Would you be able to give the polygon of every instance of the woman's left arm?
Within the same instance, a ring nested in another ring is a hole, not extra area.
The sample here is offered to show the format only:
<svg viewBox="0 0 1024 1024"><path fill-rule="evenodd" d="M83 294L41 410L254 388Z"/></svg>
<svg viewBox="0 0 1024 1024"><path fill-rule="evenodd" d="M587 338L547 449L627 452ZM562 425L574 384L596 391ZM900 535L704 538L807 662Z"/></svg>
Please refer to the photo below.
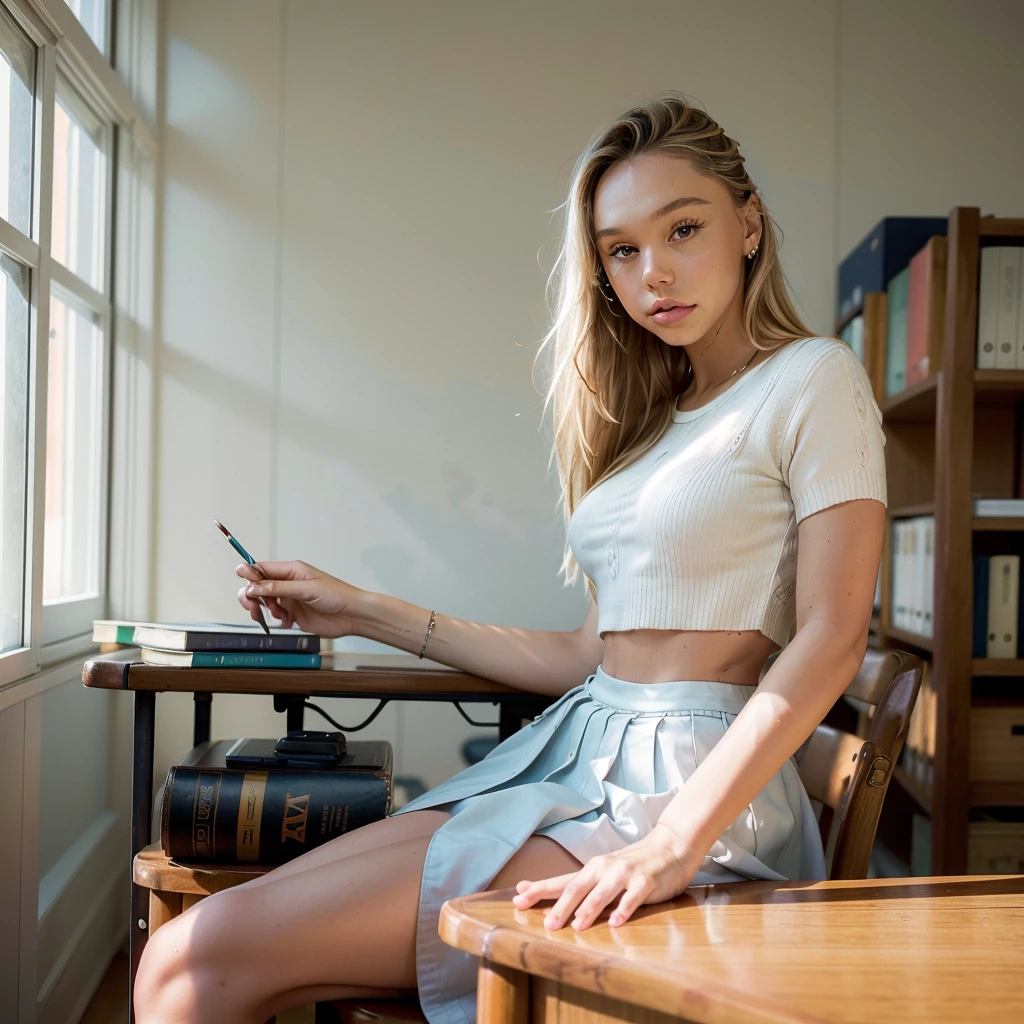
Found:
<svg viewBox="0 0 1024 1024"><path fill-rule="evenodd" d="M797 631L731 725L665 809L654 829L642 840L612 854L592 858L577 872L535 882L520 882L513 904L522 910L542 899L557 899L544 921L545 928L560 929L571 919L577 931L586 928L619 896L609 923L622 925L641 904L660 902L680 894L693 879L710 847L816 728L856 674L866 648L884 528L884 505L875 499L859 499L828 507L802 520L798 528L796 591Z"/></svg>

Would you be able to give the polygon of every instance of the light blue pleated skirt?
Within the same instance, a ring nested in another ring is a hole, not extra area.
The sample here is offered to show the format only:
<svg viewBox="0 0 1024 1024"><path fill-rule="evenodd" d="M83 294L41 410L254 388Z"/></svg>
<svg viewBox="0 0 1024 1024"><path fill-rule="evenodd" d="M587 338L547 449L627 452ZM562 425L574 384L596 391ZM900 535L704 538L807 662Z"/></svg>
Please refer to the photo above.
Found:
<svg viewBox="0 0 1024 1024"><path fill-rule="evenodd" d="M496 874L533 833L552 837L583 863L596 855L620 849L646 836L681 786L725 732L756 687L696 680L641 684L614 678L601 669L564 695L527 726L497 746L488 756L394 812L401 813L434 807L453 813L431 839L424 862L417 929L417 976L421 1006L430 1024L472 1024L475 1020L476 958L443 944L437 933L440 906L448 899L487 889ZM791 758L711 847L692 885L753 879L824 879L825 865L817 820Z"/></svg>

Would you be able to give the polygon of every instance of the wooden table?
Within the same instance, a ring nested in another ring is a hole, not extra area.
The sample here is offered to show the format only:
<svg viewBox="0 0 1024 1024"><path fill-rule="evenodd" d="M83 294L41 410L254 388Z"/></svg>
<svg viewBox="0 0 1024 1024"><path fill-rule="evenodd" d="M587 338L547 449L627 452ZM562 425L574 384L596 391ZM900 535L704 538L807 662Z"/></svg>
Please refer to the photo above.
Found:
<svg viewBox="0 0 1024 1024"><path fill-rule="evenodd" d="M837 1024L1019 1023L1024 1020L1024 874L804 883L749 882L693 888L675 901L641 908L627 924L613 930L603 921L578 934L569 927L548 933L541 924L548 903L522 912L511 906L512 889L451 900L442 909L439 931L446 943L481 957L478 990L478 1023L585 1024L618 1020L656 1024L682 1020L707 1024Z"/></svg>
<svg viewBox="0 0 1024 1024"><path fill-rule="evenodd" d="M497 703L499 739L506 738L552 703L555 697L527 692L449 668L414 655L361 654L340 652L325 660L321 670L227 669L174 668L143 664L138 647L101 655L84 663L83 682L86 687L134 691L134 726L132 836L131 859L150 842L152 807L156 695L160 692L192 692L194 700L193 745L209 740L212 695L217 692L273 695L275 709L286 714L285 731L303 729L304 701L318 697L377 698L378 707L362 725L366 725L391 700L452 702L465 715L460 703ZM148 932L148 890L133 883L130 932L130 975L133 982Z"/></svg>

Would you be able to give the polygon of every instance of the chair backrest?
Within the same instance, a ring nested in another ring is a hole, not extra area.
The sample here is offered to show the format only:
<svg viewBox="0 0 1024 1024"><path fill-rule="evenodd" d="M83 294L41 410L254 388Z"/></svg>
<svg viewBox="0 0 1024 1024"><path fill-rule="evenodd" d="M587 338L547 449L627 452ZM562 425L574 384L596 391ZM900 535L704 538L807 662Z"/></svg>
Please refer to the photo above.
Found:
<svg viewBox="0 0 1024 1024"><path fill-rule="evenodd" d="M823 803L820 827L826 850L831 835L834 839L829 879L865 879L884 796L905 739L923 675L923 659L903 651L867 649L859 671L844 693L863 705L874 707L866 740L824 724L819 725L797 754L799 774L810 797ZM762 676L778 656L779 651L767 660Z"/></svg>

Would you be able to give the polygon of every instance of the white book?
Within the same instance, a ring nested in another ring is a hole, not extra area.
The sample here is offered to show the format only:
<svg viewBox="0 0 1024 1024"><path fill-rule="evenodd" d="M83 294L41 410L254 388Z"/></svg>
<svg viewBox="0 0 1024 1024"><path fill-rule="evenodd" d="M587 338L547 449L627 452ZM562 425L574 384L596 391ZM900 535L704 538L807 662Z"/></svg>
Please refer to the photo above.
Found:
<svg viewBox="0 0 1024 1024"><path fill-rule="evenodd" d="M1017 647L1017 625L1020 555L992 555L990 562L988 617L986 656L990 658L1015 658Z"/></svg>
<svg viewBox="0 0 1024 1024"><path fill-rule="evenodd" d="M904 521L898 519L893 522L893 545L894 551L893 566L892 599L893 608L892 617L892 625L899 629L906 629L906 602L905 585L906 533Z"/></svg>
<svg viewBox="0 0 1024 1024"><path fill-rule="evenodd" d="M1021 248L1016 246L1000 247L998 304L996 332L996 367L1002 369L1015 369L1017 365L1017 341L1020 301Z"/></svg>
<svg viewBox="0 0 1024 1024"><path fill-rule="evenodd" d="M891 547L889 591L890 603L889 624L895 628L901 628L900 586L901 556L900 543L902 535L900 527L900 520L894 518L891 522Z"/></svg>
<svg viewBox="0 0 1024 1024"><path fill-rule="evenodd" d="M901 617L900 628L906 630L910 628L911 615L910 608L910 597L908 583L909 574L908 570L910 558L910 535L906 520L900 520L901 544L900 601Z"/></svg>
<svg viewBox="0 0 1024 1024"><path fill-rule="evenodd" d="M980 250L980 259L976 366L983 369L996 367L996 328L998 304L999 267L1001 247L985 247Z"/></svg>
<svg viewBox="0 0 1024 1024"><path fill-rule="evenodd" d="M930 637L934 636L934 550L935 520L934 516L925 517L924 535L924 635Z"/></svg>
<svg viewBox="0 0 1024 1024"><path fill-rule="evenodd" d="M909 613L910 627L912 633L923 634L923 517L913 517L908 523L910 535L910 587L911 593Z"/></svg>
<svg viewBox="0 0 1024 1024"><path fill-rule="evenodd" d="M977 517L1024 517L1024 499L987 499L975 498L972 503L972 514Z"/></svg>

